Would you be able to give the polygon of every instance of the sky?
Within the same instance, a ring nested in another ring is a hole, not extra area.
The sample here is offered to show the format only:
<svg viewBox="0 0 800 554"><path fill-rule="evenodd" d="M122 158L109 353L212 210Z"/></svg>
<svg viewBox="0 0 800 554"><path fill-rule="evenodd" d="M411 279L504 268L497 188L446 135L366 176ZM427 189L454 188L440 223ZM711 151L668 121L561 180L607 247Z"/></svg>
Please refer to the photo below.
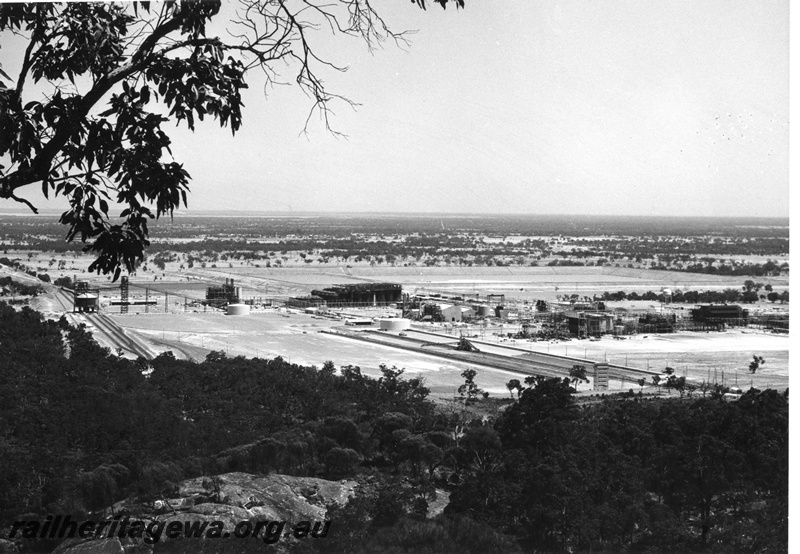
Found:
<svg viewBox="0 0 800 554"><path fill-rule="evenodd" d="M320 72L329 89L360 104L355 110L342 103L333 105L332 127L347 138L330 134L315 116L303 132L311 102L295 85L263 89L259 74L252 75L245 99L244 125L235 137L212 122L201 123L194 133L169 126L174 155L193 176L188 211L223 209L278 212L330 211L729 216L789 216L789 1L723 0L643 2L639 0L512 0L501 2L467 0L465 9L430 7L424 12L408 1L374 0L373 5L393 30L416 30L410 46L401 48L389 43L371 54L361 41L321 30L311 39L329 61L349 70Z"/></svg>

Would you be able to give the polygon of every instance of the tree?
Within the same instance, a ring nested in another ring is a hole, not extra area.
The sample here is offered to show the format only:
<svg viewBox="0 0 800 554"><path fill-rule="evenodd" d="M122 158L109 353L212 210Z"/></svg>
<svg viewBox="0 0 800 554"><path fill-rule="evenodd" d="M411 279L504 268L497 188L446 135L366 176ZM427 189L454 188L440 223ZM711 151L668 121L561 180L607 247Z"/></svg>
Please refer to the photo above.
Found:
<svg viewBox="0 0 800 554"><path fill-rule="evenodd" d="M768 300L773 303L777 301L780 297L779 293L772 291L767 294L767 300Z"/></svg>
<svg viewBox="0 0 800 554"><path fill-rule="evenodd" d="M759 301L759 295L753 290L742 293L741 298L742 302L749 303L753 303Z"/></svg>
<svg viewBox="0 0 800 554"><path fill-rule="evenodd" d="M753 359L749 365L749 371L753 374L762 366L766 363L763 357L755 355L753 355Z"/></svg>
<svg viewBox="0 0 800 554"><path fill-rule="evenodd" d="M334 362L329 360L324 362L322 367L320 370L320 374L326 377L330 377L335 375L336 369Z"/></svg>
<svg viewBox="0 0 800 554"><path fill-rule="evenodd" d="M465 379L465 383L459 387L458 392L467 401L472 400L476 400L479 395L488 396L488 394L486 393L475 384L474 378L477 373L475 369L467 369L460 375Z"/></svg>
<svg viewBox="0 0 800 554"><path fill-rule="evenodd" d="M570 381L576 390L579 382L589 382L585 366L579 365L573 365L569 373Z"/></svg>
<svg viewBox="0 0 800 554"><path fill-rule="evenodd" d="M505 385L509 391L513 400L513 391L516 390L518 399L520 393L523 388L519 380L517 379L512 379Z"/></svg>
<svg viewBox="0 0 800 554"><path fill-rule="evenodd" d="M333 447L327 454L325 460L325 464L329 477L333 479L340 479L350 475L356 466L362 461L362 457L357 451L347 448Z"/></svg>
<svg viewBox="0 0 800 554"><path fill-rule="evenodd" d="M312 112L319 110L327 129L330 102L350 101L325 89L320 73L323 67L337 69L309 42L315 28L326 28L342 36L361 37L370 49L389 38L403 44L406 35L392 32L367 0L337 0L332 2L240 0L231 21L235 30L224 38L210 35L211 24L223 19L220 0L188 1L165 2L151 8L151 2L111 3L0 3L0 36L26 44L14 66L20 70L15 79L0 66L0 158L5 165L0 165L0 197L26 204L35 213L38 208L16 194L25 187L40 185L43 195L64 195L71 205L58 221L68 227L67 240L93 241L84 247L98 256L88 269L118 276L123 268L131 273L149 243L147 220L167 215L186 203L190 174L171 154L170 139L161 126L171 118L193 130L195 121L208 117L236 132L242 124L242 89L247 88L246 77L254 71L262 71L268 84L281 82L278 67L290 67L295 81L312 98ZM449 2L463 8L463 0L433 0L444 8ZM117 218L111 215L115 202L122 208ZM412 0L417 6L426 9L426 0Z"/></svg>
<svg viewBox="0 0 800 554"><path fill-rule="evenodd" d="M653 375L652 377L652 381L653 385L657 387L660 394L661 378L659 375Z"/></svg>
<svg viewBox="0 0 800 554"><path fill-rule="evenodd" d="M468 427L461 442L461 445L467 455L467 462L472 469L478 471L490 471L495 470L499 462L498 457L501 446L499 435L495 430L488 426Z"/></svg>

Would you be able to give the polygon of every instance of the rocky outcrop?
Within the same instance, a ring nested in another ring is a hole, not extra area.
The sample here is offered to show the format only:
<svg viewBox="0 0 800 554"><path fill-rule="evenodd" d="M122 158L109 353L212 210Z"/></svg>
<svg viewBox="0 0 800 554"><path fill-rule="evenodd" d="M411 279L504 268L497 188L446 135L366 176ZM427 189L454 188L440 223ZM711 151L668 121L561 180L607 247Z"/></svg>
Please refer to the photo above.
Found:
<svg viewBox="0 0 800 554"><path fill-rule="evenodd" d="M0 554L16 554L19 552L14 543L10 541L4 539L0 539Z"/></svg>
<svg viewBox="0 0 800 554"><path fill-rule="evenodd" d="M287 522L281 542L295 540L288 531L293 525L303 521L325 522L329 506L343 506L354 494L356 481L329 481L315 478L280 475L256 475L244 473L229 473L211 477L201 477L181 482L178 486L178 495L146 503L131 499L119 502L94 519L120 519L141 520L146 526L159 521L165 530L170 522L180 522L180 526L206 523L221 522L220 534L233 536L237 524L249 521L253 529L260 522ZM63 554L113 554L153 552L153 545L143 538L124 537L120 539L93 540L69 539L54 551ZM194 538L186 545L196 552L208 550L203 543L209 539ZM159 541L171 540L163 532ZM235 551L235 541L227 541ZM212 551L219 551L216 544Z"/></svg>

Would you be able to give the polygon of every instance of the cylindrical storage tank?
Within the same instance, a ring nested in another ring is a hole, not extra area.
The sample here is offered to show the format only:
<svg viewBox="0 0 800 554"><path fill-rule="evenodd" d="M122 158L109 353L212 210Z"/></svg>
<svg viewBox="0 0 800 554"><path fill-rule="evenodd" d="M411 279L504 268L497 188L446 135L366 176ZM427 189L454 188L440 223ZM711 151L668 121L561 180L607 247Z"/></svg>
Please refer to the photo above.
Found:
<svg viewBox="0 0 800 554"><path fill-rule="evenodd" d="M477 309L477 316L480 317L491 317L495 315L494 311L491 307L487 306L478 306Z"/></svg>
<svg viewBox="0 0 800 554"><path fill-rule="evenodd" d="M410 320L402 318L387 318L379 320L379 329L387 331L400 331L405 330L410 328Z"/></svg>
<svg viewBox="0 0 800 554"><path fill-rule="evenodd" d="M227 307L227 315L249 315L250 311L250 306L243 304L229 304Z"/></svg>

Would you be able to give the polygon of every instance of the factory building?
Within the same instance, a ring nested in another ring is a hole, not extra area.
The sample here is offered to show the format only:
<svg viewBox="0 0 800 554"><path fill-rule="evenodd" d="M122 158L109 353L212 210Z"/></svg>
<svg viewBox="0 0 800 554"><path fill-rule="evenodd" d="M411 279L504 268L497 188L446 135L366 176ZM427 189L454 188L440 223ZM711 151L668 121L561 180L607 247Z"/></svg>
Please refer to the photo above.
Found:
<svg viewBox="0 0 800 554"><path fill-rule="evenodd" d="M458 305L442 305L441 311L445 322L460 322L473 317L475 313L474 309L468 306Z"/></svg>
<svg viewBox="0 0 800 554"><path fill-rule="evenodd" d="M230 304L238 304L241 300L241 287L236 287L233 279L226 278L224 284L218 287L208 287L206 291L206 304L217 307L221 307Z"/></svg>
<svg viewBox="0 0 800 554"><path fill-rule="evenodd" d="M460 322L475 316L475 310L471 307L463 305L456 305L441 303L432 303L423 305L422 314L422 319L439 322Z"/></svg>
<svg viewBox="0 0 800 554"><path fill-rule="evenodd" d="M579 311L568 311L566 314L568 330L572 334L578 336L595 336L614 332L614 316L608 313L587 312Z"/></svg>
<svg viewBox="0 0 800 554"><path fill-rule="evenodd" d="M310 296L320 298L330 307L340 307L360 305L385 306L402 302L402 285L393 283L358 283L354 284L335 285L319 290L312 290Z"/></svg>
<svg viewBox="0 0 800 554"><path fill-rule="evenodd" d="M729 305L704 305L692 310L692 318L693 322L708 323L746 324L749 314L748 310L743 309L738 305L731 304Z"/></svg>
<svg viewBox="0 0 800 554"><path fill-rule="evenodd" d="M285 302L286 306L307 309L323 309L327 306L325 300L317 296L309 295L308 296L292 297Z"/></svg>
<svg viewBox="0 0 800 554"><path fill-rule="evenodd" d="M74 300L74 312L83 313L94 313L99 311L100 305L100 296L99 289L89 289L89 282L81 281L77 281L75 285L73 300Z"/></svg>

